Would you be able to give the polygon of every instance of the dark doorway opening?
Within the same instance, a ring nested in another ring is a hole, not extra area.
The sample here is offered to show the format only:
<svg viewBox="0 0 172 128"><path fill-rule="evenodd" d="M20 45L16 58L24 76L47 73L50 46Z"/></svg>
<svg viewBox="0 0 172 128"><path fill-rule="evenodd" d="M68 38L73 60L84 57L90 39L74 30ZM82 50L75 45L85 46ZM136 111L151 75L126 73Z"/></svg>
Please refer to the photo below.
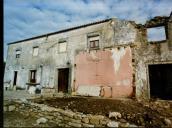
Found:
<svg viewBox="0 0 172 128"><path fill-rule="evenodd" d="M13 86L16 86L17 80L17 71L14 71L14 75Z"/></svg>
<svg viewBox="0 0 172 128"><path fill-rule="evenodd" d="M58 92L62 92L67 93L68 91L68 87L69 73L69 68L64 68L62 69L58 69Z"/></svg>
<svg viewBox="0 0 172 128"><path fill-rule="evenodd" d="M149 65L149 76L150 90L150 94L151 98L158 98L166 100L172 100L172 64L159 64L155 65Z"/></svg>

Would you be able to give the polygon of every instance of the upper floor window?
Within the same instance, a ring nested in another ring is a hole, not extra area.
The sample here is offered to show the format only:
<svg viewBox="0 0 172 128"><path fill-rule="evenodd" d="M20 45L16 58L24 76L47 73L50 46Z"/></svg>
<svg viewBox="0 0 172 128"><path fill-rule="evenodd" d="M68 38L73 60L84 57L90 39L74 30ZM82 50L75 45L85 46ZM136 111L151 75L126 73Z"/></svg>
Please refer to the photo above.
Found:
<svg viewBox="0 0 172 128"><path fill-rule="evenodd" d="M16 50L16 58L20 58L21 52L21 50Z"/></svg>
<svg viewBox="0 0 172 128"><path fill-rule="evenodd" d="M66 52L67 48L67 42L65 41L61 42L59 42L59 52Z"/></svg>
<svg viewBox="0 0 172 128"><path fill-rule="evenodd" d="M151 42L163 41L166 40L166 36L165 27L163 26L159 26L161 27L157 27L147 28L148 41Z"/></svg>
<svg viewBox="0 0 172 128"><path fill-rule="evenodd" d="M94 49L99 48L99 35L97 36L88 37L88 42L89 48Z"/></svg>
<svg viewBox="0 0 172 128"><path fill-rule="evenodd" d="M40 47L33 47L33 56L38 56L39 48Z"/></svg>

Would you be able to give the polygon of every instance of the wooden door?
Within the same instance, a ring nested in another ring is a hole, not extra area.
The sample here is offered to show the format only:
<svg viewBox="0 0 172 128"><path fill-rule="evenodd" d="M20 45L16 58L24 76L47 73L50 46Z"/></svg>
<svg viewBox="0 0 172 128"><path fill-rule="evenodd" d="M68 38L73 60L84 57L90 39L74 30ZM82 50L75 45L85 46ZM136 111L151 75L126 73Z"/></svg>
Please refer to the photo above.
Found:
<svg viewBox="0 0 172 128"><path fill-rule="evenodd" d="M68 87L69 73L69 68L64 68L62 69L58 69L58 92L62 92L67 93L68 91Z"/></svg>

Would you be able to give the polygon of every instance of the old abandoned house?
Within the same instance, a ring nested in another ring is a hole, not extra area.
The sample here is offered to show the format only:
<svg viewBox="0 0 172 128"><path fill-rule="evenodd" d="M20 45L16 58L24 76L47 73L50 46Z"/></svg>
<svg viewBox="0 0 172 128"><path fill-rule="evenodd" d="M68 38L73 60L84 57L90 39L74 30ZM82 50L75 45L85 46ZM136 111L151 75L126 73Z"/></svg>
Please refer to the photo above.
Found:
<svg viewBox="0 0 172 128"><path fill-rule="evenodd" d="M143 26L132 21L126 21L113 18L87 24L39 36L14 42L8 44L8 53L6 63L4 81L5 87L12 88L18 88L27 90L33 86L37 87L39 85L42 95L46 90L50 93L58 93L60 92L77 95L84 95L105 97L109 97L113 98L122 97L151 98L172 99L172 14L168 17L156 17L148 21ZM151 33L160 31L160 35L153 38Z"/></svg>

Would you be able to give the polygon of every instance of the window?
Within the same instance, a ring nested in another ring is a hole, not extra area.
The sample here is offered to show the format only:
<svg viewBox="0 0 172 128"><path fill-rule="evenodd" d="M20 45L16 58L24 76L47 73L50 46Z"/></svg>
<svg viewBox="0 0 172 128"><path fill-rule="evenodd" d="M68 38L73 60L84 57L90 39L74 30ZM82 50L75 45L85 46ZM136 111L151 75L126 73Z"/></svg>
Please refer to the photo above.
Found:
<svg viewBox="0 0 172 128"><path fill-rule="evenodd" d="M96 49L94 48L99 48L99 36L95 36L93 37L88 37L89 48Z"/></svg>
<svg viewBox="0 0 172 128"><path fill-rule="evenodd" d="M30 70L30 83L36 83L36 70Z"/></svg>
<svg viewBox="0 0 172 128"><path fill-rule="evenodd" d="M65 41L63 42L59 42L59 52L66 52L67 48L67 42Z"/></svg>
<svg viewBox="0 0 172 128"><path fill-rule="evenodd" d="M33 47L33 56L38 56L39 47Z"/></svg>
<svg viewBox="0 0 172 128"><path fill-rule="evenodd" d="M163 26L159 27L148 28L147 31L148 37L148 41L150 42L153 41L151 42L160 41L166 40L166 38L165 27Z"/></svg>
<svg viewBox="0 0 172 128"><path fill-rule="evenodd" d="M16 58L20 58L21 50L16 50Z"/></svg>

